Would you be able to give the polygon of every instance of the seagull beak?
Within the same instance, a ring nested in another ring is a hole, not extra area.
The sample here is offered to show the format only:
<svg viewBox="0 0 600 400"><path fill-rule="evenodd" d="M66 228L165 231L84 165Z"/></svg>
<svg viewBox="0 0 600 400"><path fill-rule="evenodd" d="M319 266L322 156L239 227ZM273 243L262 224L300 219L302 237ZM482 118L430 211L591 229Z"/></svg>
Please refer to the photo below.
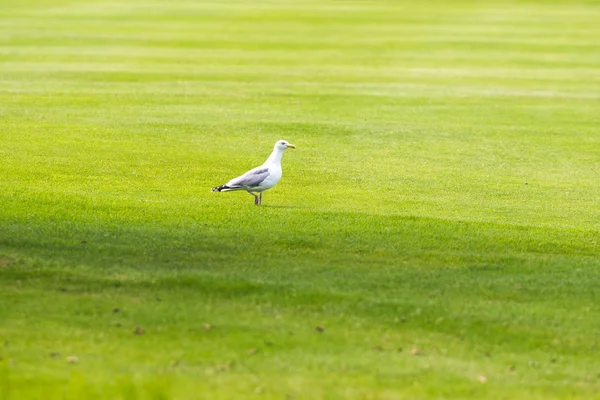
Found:
<svg viewBox="0 0 600 400"><path fill-rule="evenodd" d="M286 147L291 148L295 149L296 147L296 146L292 144L287 144L289 145Z"/></svg>

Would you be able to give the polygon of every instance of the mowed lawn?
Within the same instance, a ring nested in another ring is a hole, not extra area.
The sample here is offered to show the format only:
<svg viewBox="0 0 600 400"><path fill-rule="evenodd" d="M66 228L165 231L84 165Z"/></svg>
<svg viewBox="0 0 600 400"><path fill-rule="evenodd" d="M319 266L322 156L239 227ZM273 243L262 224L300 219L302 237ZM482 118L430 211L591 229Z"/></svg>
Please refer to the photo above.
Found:
<svg viewBox="0 0 600 400"><path fill-rule="evenodd" d="M374 1L2 0L0 7L0 399L600 399L600 15L600 3L589 1ZM283 156L284 179L264 196L262 208L246 193L211 193L210 189L263 162L279 138L297 145Z"/></svg>

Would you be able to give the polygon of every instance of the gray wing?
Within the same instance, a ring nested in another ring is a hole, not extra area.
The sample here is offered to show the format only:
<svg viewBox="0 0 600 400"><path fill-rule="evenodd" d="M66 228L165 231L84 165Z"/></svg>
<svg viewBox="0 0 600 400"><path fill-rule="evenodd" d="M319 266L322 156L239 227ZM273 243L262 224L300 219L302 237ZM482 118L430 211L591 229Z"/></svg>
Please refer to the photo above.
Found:
<svg viewBox="0 0 600 400"><path fill-rule="evenodd" d="M250 187L254 187L260 185L270 174L268 167L258 167L249 171L243 175L239 177L233 179L229 181L226 185L231 188L240 187L245 188Z"/></svg>

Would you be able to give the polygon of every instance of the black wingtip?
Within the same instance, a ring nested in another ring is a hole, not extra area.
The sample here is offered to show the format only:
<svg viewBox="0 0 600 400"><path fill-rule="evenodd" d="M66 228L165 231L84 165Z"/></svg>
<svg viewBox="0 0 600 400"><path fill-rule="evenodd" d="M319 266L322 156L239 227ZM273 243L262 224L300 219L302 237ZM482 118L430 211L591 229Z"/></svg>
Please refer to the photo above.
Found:
<svg viewBox="0 0 600 400"><path fill-rule="evenodd" d="M222 185L217 187L212 188L212 192L220 192L225 189L226 189L230 188L226 185Z"/></svg>

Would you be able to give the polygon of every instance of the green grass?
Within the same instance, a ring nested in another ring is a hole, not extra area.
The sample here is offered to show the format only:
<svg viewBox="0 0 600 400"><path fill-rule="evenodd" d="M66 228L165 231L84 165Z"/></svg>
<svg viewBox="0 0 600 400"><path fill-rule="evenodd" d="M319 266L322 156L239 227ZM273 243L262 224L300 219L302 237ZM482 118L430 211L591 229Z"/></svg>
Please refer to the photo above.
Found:
<svg viewBox="0 0 600 400"><path fill-rule="evenodd" d="M202 398L347 399L599 399L600 243L600 3L590 1L406 2L394 1L130 1L4 0L0 4L0 399L193 399ZM284 179L266 194L260 209L246 193L211 193L209 189L263 162L279 138L298 146L283 157Z"/></svg>

